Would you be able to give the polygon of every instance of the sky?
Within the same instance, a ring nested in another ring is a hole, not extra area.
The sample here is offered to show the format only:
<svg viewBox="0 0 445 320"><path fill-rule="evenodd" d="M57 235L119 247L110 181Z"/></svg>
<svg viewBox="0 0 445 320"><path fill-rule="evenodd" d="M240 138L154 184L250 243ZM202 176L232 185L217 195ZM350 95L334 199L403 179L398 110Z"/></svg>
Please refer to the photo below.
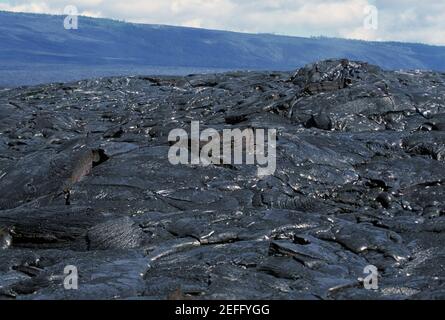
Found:
<svg viewBox="0 0 445 320"><path fill-rule="evenodd" d="M274 0L0 0L0 10L23 12L63 14L66 5L74 5L81 15L116 19L131 22L183 26L256 33L268 33L297 36L321 36L380 41L393 41L416 42L439 45L445 45L445 0Z"/></svg>

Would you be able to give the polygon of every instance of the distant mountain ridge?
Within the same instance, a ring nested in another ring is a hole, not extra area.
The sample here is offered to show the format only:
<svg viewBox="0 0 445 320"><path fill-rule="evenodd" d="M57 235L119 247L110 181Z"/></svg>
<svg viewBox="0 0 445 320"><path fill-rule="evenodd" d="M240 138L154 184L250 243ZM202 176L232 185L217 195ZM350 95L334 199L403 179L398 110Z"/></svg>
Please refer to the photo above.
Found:
<svg viewBox="0 0 445 320"><path fill-rule="evenodd" d="M53 81L64 81L77 78L84 78L115 74L138 73L182 74L190 71L207 72L238 69L261 70L292 70L314 61L331 58L345 58L364 61L378 65L385 69L417 69L445 71L445 47L427 45L390 42L371 42L330 38L307 38L261 34L251 34L181 27L126 23L107 19L79 17L79 30L65 30L63 26L64 16L4 12L0 12L0 86L15 85Z"/></svg>

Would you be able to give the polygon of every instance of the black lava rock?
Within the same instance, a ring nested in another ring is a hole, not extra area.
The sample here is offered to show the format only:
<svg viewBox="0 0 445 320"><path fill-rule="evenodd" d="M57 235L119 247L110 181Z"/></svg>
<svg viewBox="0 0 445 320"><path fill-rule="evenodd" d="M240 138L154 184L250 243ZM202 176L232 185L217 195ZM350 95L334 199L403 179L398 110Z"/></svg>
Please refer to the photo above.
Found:
<svg viewBox="0 0 445 320"><path fill-rule="evenodd" d="M181 291L181 296L208 299L381 299L415 299L444 298L445 228L445 74L431 72L411 71L388 72L366 63L343 60L330 60L309 65L295 73L239 72L181 77L119 77L1 90L0 95L0 231L0 298L35 299L82 299L133 298L164 299ZM248 165L173 165L168 162L169 132L176 128L189 129L191 120L200 121L202 128L277 129L277 170L272 176L258 177L256 167ZM64 290L64 267L76 265L82 277L78 290ZM368 276L364 271L371 264L379 269L379 290L366 290L358 279Z"/></svg>

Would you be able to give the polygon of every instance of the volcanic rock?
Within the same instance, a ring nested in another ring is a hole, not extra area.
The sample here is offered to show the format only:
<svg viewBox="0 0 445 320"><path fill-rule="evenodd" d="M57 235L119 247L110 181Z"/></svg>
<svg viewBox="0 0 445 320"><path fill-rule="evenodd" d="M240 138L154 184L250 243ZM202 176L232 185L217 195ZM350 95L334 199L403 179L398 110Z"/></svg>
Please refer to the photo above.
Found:
<svg viewBox="0 0 445 320"><path fill-rule="evenodd" d="M407 71L390 72L362 62L328 60L309 65L296 72L238 72L180 77L116 77L2 90L0 94L0 265L0 297L6 299L166 299L178 292L183 299L412 299L445 298L445 162L445 75L437 72ZM273 175L258 177L256 166L244 164L172 165L168 159L170 130L189 130L191 121L200 121L202 129L277 129L277 169ZM74 265L80 274L79 290L64 290L64 267ZM379 290L366 290L360 280L369 275L363 272L371 264L379 269Z"/></svg>

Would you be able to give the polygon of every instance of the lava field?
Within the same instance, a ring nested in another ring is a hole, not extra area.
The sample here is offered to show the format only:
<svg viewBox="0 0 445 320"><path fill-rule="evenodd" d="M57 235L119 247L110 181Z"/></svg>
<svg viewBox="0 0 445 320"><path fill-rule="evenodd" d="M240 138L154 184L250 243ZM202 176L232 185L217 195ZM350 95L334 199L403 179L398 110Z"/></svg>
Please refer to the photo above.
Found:
<svg viewBox="0 0 445 320"><path fill-rule="evenodd" d="M344 60L328 60L309 65L295 72L238 72L180 77L116 77L0 90L0 299L176 299L351 299L445 299L445 74L420 71L386 71L369 64ZM192 121L199 121L204 128L277 129L276 172L272 175L258 178L256 165L172 165L168 159L170 131L179 128L189 130ZM65 290L65 266L76 266L79 276L78 290ZM367 265L378 268L378 290L368 290L364 286Z"/></svg>

